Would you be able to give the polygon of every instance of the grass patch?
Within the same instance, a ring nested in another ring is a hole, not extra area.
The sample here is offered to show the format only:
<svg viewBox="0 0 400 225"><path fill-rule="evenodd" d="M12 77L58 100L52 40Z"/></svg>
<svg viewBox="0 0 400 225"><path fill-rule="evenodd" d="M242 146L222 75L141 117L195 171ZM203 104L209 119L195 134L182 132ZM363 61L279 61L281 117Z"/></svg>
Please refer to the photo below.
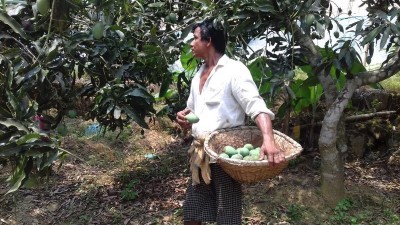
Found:
<svg viewBox="0 0 400 225"><path fill-rule="evenodd" d="M398 73L385 80L379 83L383 86L384 89L397 92L400 92L400 73Z"/></svg>

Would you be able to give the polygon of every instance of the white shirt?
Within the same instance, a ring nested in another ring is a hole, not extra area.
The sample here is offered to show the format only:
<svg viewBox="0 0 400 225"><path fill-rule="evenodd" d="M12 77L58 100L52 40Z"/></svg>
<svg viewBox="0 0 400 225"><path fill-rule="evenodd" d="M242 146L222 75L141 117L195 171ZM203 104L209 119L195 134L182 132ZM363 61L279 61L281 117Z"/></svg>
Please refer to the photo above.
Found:
<svg viewBox="0 0 400 225"><path fill-rule="evenodd" d="M239 61L233 60L224 54L219 60L217 64L211 72L204 85L201 94L199 88L200 76L205 67L203 64L192 80L190 94L187 103L187 107L200 118L199 122L192 125L192 135L195 137L203 136L218 129L234 127L244 125L245 121L245 115L247 114L254 120L257 115L262 112L267 113L270 117L272 121L275 117L273 112L267 108L265 103L259 94L258 90L247 67Z"/></svg>

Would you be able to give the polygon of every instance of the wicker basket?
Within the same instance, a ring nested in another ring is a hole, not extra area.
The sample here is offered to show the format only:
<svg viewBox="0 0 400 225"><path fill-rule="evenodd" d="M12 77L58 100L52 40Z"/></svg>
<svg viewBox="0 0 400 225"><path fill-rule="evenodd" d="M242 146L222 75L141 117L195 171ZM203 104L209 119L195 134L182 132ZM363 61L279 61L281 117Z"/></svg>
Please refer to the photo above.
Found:
<svg viewBox="0 0 400 225"><path fill-rule="evenodd" d="M267 160L259 161L246 161L219 157L219 155L223 150L224 147L228 145L232 146L236 148L241 147L246 143L250 143L254 146L262 146L262 136L260 131L257 127L247 126L225 129L221 129L213 132L205 138L204 148L206 152L211 158L216 160L219 163L223 170L240 183L252 183L271 178L279 174L288 165L288 161L295 158L301 153L302 149L301 145L286 135L278 131L274 130L275 143L281 148L284 153L286 161L278 166L270 167L269 168Z"/></svg>

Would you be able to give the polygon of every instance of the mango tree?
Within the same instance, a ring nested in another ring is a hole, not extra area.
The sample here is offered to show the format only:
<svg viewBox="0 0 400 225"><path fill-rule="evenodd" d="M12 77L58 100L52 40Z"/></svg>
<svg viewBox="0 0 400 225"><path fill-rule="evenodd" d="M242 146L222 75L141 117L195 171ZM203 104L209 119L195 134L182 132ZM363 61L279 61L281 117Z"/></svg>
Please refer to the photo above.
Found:
<svg viewBox="0 0 400 225"><path fill-rule="evenodd" d="M187 11L182 9L188 6L174 3L146 1L75 0L67 1L55 0L19 1L7 0L0 3L0 77L1 81L0 116L1 143L0 150L0 163L12 163L14 169L9 180L12 187L9 191L14 191L29 180L33 175L50 168L55 159L66 152L59 147L61 135L65 133L65 129L60 129L56 132L65 115L76 116L74 111L77 101L81 98L88 99L91 104L83 115L83 119L92 119L99 122L104 131L122 129L131 122L135 122L146 129L145 118L155 113L153 106L155 100L146 87L152 84L162 85L161 97L166 94L169 86L172 82L169 66L177 60L183 44L183 38L190 29L185 26L189 21L181 22L179 34L173 28Z"/></svg>

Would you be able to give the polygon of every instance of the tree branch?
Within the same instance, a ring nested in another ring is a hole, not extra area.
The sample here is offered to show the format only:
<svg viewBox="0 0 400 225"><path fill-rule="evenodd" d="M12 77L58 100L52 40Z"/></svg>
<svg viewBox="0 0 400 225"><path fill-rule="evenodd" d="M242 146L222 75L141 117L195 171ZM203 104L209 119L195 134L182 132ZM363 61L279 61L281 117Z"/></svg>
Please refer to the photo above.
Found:
<svg viewBox="0 0 400 225"><path fill-rule="evenodd" d="M365 85L372 84L379 82L388 78L394 75L400 71L400 59L397 53L390 61L390 62L383 67L380 68L376 70L369 71L358 73L355 78L358 87Z"/></svg>
<svg viewBox="0 0 400 225"><path fill-rule="evenodd" d="M309 35L303 33L300 27L296 24L291 24L291 28L293 32L293 37L298 45L307 50L308 50L308 55L310 64L314 69L314 71L320 71L316 73L320 82L324 89L326 102L328 106L332 104L338 94L335 83L331 76L323 69L318 69L323 66L324 66L323 62L323 58L318 48L310 37Z"/></svg>
<svg viewBox="0 0 400 225"><path fill-rule="evenodd" d="M394 111L382 111L380 112L370 113L358 115L350 116L346 117L345 120L346 123L356 122L360 121L367 120L377 117L384 117L396 114L398 112ZM321 126L322 124L322 122L316 122L318 123L310 124L306 124L300 125L300 128L306 128L314 125L315 126Z"/></svg>

